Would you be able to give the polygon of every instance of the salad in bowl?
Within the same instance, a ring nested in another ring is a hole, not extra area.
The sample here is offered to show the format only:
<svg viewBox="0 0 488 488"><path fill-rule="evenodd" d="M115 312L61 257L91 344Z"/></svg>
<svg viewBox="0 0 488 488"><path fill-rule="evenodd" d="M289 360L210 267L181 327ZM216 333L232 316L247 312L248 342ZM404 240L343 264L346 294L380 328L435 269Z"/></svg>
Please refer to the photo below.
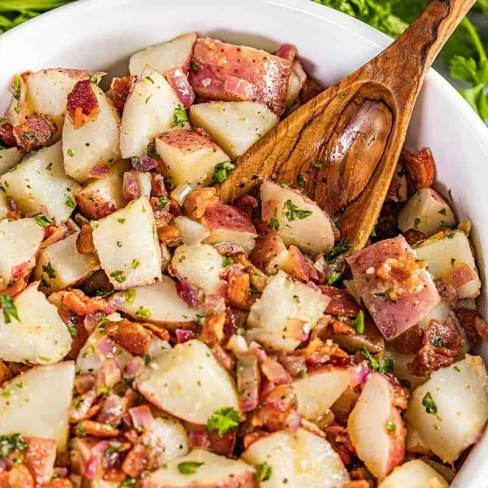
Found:
<svg viewBox="0 0 488 488"><path fill-rule="evenodd" d="M470 238L470 221L457 222L449 193L442 195L433 188L436 172L434 156L428 148L403 152L378 221L365 249L359 250L340 236L339 217L321 208L304 193L306 179L318 178L325 162L313 161L292 187L256 174L256 190L227 203L219 200L218 187L235 168L239 157L287 115L322 91L322 87L306 74L294 45L283 44L275 54L190 33L132 54L127 76L107 80L104 72L54 68L15 74L11 85L12 101L0 124L0 486L8 488L112 488L131 485L146 488L249 488L253 487L396 488L449 486L471 447L481 438L488 416L488 381L484 361L472 352L488 335L488 325L475 306L481 283Z"/></svg>

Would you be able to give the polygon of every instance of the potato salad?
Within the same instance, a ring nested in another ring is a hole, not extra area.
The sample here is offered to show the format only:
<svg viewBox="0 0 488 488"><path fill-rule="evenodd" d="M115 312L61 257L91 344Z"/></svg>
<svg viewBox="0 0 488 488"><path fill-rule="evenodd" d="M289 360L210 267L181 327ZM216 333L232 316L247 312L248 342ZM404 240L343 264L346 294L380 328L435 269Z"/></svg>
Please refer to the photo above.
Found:
<svg viewBox="0 0 488 488"><path fill-rule="evenodd" d="M132 54L126 76L109 79L105 72L52 68L15 74L11 83L12 102L0 122L0 488L440 488L449 486L473 445L481 438L488 416L488 383L485 363L473 352L488 335L488 325L475 306L481 283L470 238L471 222L456 220L451 193L435 191L435 157L426 147L403 150L378 222L364 250L341 238L339 220L304 194L305 179L316 178L325 161L313 161L292 187L256 174L256 190L227 203L219 199L219 186L239 164L239 158L283 118L324 89L305 72L295 46L284 44L273 54L251 47L234 45L192 32Z"/></svg>

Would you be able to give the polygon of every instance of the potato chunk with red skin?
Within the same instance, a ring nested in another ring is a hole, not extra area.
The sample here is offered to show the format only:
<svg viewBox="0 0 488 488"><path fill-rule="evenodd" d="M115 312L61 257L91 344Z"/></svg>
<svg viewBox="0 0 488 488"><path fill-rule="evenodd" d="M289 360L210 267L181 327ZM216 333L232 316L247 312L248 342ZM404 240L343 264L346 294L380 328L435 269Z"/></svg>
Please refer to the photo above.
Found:
<svg viewBox="0 0 488 488"><path fill-rule="evenodd" d="M405 259L409 255L415 258L414 252L402 236L381 241L354 254L347 259L354 277L354 284L380 331L387 340L391 340L398 336L420 321L423 317L429 313L440 300L440 297L430 274L424 269L419 266L413 266L404 281L392 283L392 287L397 284L403 288L402 295L395 299L394 295L390 295L389 282L383 280L378 274L378 270L387 268L389 259L392 263ZM412 287L408 289L410 279Z"/></svg>
<svg viewBox="0 0 488 488"><path fill-rule="evenodd" d="M213 100L236 101L248 100L265 104L276 113L280 115L284 112L289 80L292 66L292 61L250 47L233 45L210 38L197 39L194 47L192 68L189 75L189 81L197 95Z"/></svg>

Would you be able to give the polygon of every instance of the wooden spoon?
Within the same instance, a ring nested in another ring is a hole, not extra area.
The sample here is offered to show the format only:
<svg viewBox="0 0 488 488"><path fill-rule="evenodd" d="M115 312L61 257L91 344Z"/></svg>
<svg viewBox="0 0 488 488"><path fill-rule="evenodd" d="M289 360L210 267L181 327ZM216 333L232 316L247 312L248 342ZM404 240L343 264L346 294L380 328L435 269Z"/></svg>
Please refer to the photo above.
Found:
<svg viewBox="0 0 488 488"><path fill-rule="evenodd" d="M237 167L217 189L222 201L231 201L240 194L248 193L261 177L267 176L301 190L315 201L334 218L341 232L341 237L358 249L364 247L377 221L398 161L416 99L425 76L440 50L476 0L432 0L417 20L388 48L372 60L298 109L282 121L237 161Z"/></svg>

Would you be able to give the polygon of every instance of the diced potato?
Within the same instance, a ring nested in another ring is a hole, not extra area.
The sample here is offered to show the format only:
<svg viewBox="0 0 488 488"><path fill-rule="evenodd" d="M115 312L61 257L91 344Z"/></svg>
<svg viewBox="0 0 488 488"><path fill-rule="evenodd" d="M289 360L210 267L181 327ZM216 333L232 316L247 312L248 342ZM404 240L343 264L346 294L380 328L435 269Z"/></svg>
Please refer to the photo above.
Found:
<svg viewBox="0 0 488 488"><path fill-rule="evenodd" d="M234 382L230 376L216 360L208 346L197 340L191 340L182 344L177 344L174 348L151 363L136 379L136 388L145 398L159 408L181 419L197 424L205 425L213 413L223 408L231 407L239 411L239 401Z"/></svg>
<svg viewBox="0 0 488 488"><path fill-rule="evenodd" d="M241 246L245 252L250 253L254 247L257 236L257 232L248 215L242 210L237 207L220 203L207 207L202 218L202 222L210 230L210 235L205 239L204 243L213 244L221 242L229 242Z"/></svg>
<svg viewBox="0 0 488 488"><path fill-rule="evenodd" d="M11 169L18 163L20 162L24 154L24 152L19 149L15 147L5 149L0 147L0 176L4 174Z"/></svg>
<svg viewBox="0 0 488 488"><path fill-rule="evenodd" d="M299 94L307 77L305 72L300 61L296 60L293 63L288 85L286 97L286 108L289 109L298 100Z"/></svg>
<svg viewBox="0 0 488 488"><path fill-rule="evenodd" d="M197 33L192 32L184 34L166 42L151 46L135 53L130 57L129 68L131 75L139 75L148 64L165 76L171 68L181 66L189 66L194 43L197 38Z"/></svg>
<svg viewBox="0 0 488 488"><path fill-rule="evenodd" d="M134 318L147 322L163 325L171 328L175 328L185 323L198 321L199 313L203 314L199 308L191 308L178 296L175 282L169 277L163 274L161 282L155 283L149 286L137 287L131 290L127 295L130 299L123 302L119 307L122 312Z"/></svg>
<svg viewBox="0 0 488 488"><path fill-rule="evenodd" d="M312 372L303 378L295 380L292 384L293 389L296 395L298 404L298 412L306 418L310 420L314 421L333 405L336 401L350 385L350 372L343 368L335 367L329 368L321 368Z"/></svg>
<svg viewBox="0 0 488 488"><path fill-rule="evenodd" d="M126 160L120 160L109 167L109 177L94 180L87 184L76 196L76 201L82 213L88 218L92 220L98 220L123 207L128 203L123 197L122 193L123 173L130 169L130 163Z"/></svg>
<svg viewBox="0 0 488 488"><path fill-rule="evenodd" d="M120 290L150 284L161 280L161 252L155 229L154 215L148 198L144 196L131 202L124 208L117 211L98 221L93 231L93 239L102 267L106 273L115 289Z"/></svg>
<svg viewBox="0 0 488 488"><path fill-rule="evenodd" d="M466 355L465 359L445 368L440 369L434 372L428 381L420 386L413 392L406 415L407 419L420 434L426 445L445 463L453 463L465 449L477 441L488 419L488 380L485 366L482 359L478 356Z"/></svg>
<svg viewBox="0 0 488 488"><path fill-rule="evenodd" d="M72 90L75 84L79 81L88 79L91 75L91 71L55 68L53 69L45 69L34 73L30 73L25 77L25 81L27 93L27 102L32 111L39 114L47 115L54 120L60 133L62 129L66 112L67 96ZM105 73L96 73L98 80Z"/></svg>
<svg viewBox="0 0 488 488"><path fill-rule="evenodd" d="M335 234L334 225L328 215L313 202L294 189L283 188L279 185L267 180L261 185L262 219L273 226L286 245L295 245L307 254L326 253L334 246Z"/></svg>
<svg viewBox="0 0 488 488"><path fill-rule="evenodd" d="M258 103L247 101L240 102L214 102L197 104L190 107L190 120L193 126L204 128L222 149L234 159L242 155L255 143L278 123L279 117L265 106Z"/></svg>
<svg viewBox="0 0 488 488"><path fill-rule="evenodd" d="M387 378L379 373L373 373L368 379L355 406L348 419L347 431L359 458L363 461L370 472L380 480L386 477L394 467L401 463L404 457L406 432L399 411L392 406L394 398L394 391Z"/></svg>
<svg viewBox="0 0 488 488"><path fill-rule="evenodd" d="M242 461L227 458L202 449L195 449L183 457L167 462L165 466L149 474L142 483L142 488L252 488L256 486L254 469ZM179 468L183 463L188 463L197 467L193 473L185 473Z"/></svg>
<svg viewBox="0 0 488 488"><path fill-rule="evenodd" d="M12 280L27 272L35 266L35 259L40 246L44 238L44 229L32 218L25 218L18 220L4 220L0 222L0 278L6 285ZM18 236L22 236L21 240Z"/></svg>
<svg viewBox="0 0 488 488"><path fill-rule="evenodd" d="M179 229L183 238L183 243L188 245L197 244L201 243L205 238L209 236L209 232L204 226L199 223L184 216L178 216L173 220L173 224Z"/></svg>
<svg viewBox="0 0 488 488"><path fill-rule="evenodd" d="M139 188L139 196L145 196L150 200L152 188L152 182L151 173L147 172L132 170L131 173L134 174L136 180Z"/></svg>
<svg viewBox="0 0 488 488"><path fill-rule="evenodd" d="M19 433L24 436L49 438L56 439L58 452L65 451L70 427L68 421L74 383L75 368L73 361L66 361L49 366L41 366L35 367L5 383L0 390L0 435Z"/></svg>
<svg viewBox="0 0 488 488"><path fill-rule="evenodd" d="M214 247L206 244L198 244L188 245L184 244L176 248L173 256L171 265L179 279L184 279L207 295L215 294L220 290L223 284L220 278L220 274L223 269L223 258Z"/></svg>
<svg viewBox="0 0 488 488"><path fill-rule="evenodd" d="M424 442L419 433L412 425L405 421L405 426L407 430L406 442L405 447L407 452L419 453L422 454L430 455L432 454L431 450L426 447ZM413 389L418 385L412 385Z"/></svg>
<svg viewBox="0 0 488 488"><path fill-rule="evenodd" d="M199 186L205 186L211 184L215 166L220 163L229 161L229 157L223 150L207 137L195 132L191 132L183 129L178 129L165 132L156 138L156 149L165 163L167 169L176 185L184 184L188 184L194 187Z"/></svg>
<svg viewBox="0 0 488 488"><path fill-rule="evenodd" d="M295 433L284 431L279 431L268 435L257 440L243 453L242 458L249 464L257 466L265 463L272 469L268 480L260 482L259 486L263 488L302 487L340 488L351 480L339 456L326 439L299 428Z"/></svg>
<svg viewBox="0 0 488 488"><path fill-rule="evenodd" d="M417 323L424 329L429 325L431 320L436 320L442 323L444 323L451 311L449 304L445 300L441 299L438 303L432 310L429 314L428 314L421 320Z"/></svg>
<svg viewBox="0 0 488 488"><path fill-rule="evenodd" d="M151 429L157 434L162 441L165 447L165 449L160 459L161 463L185 456L190 450L190 445L187 431L179 420L165 413L155 415L153 424L151 425Z"/></svg>
<svg viewBox="0 0 488 488"><path fill-rule="evenodd" d="M297 348L299 344L307 338L309 333L314 327L323 314L330 299L321 293L292 278L281 271L270 279L260 299L252 305L248 318L246 336L248 340L256 340L269 349L287 351L292 351Z"/></svg>
<svg viewBox="0 0 488 488"><path fill-rule="evenodd" d="M3 313L0 317L0 358L7 361L36 364L50 364L59 361L69 352L71 345L71 336L66 326L59 316L56 307L48 302L44 294L37 290L37 284L32 284L14 298L14 304L19 320L10 314L8 323Z"/></svg>
<svg viewBox="0 0 488 488"><path fill-rule="evenodd" d="M382 482L378 486L378 488L448 488L449 484L441 475L425 462L419 459L416 459L408 462L397 468Z"/></svg>
<svg viewBox="0 0 488 488"><path fill-rule="evenodd" d="M391 359L394 364L394 368L393 372L395 376L402 380L409 381L413 389L425 381L425 378L413 375L408 371L408 363L412 362L415 358L415 354L411 353L407 354L398 352L392 348L388 347L388 342L385 351L385 358Z"/></svg>
<svg viewBox="0 0 488 488"><path fill-rule="evenodd" d="M97 256L83 255L77 251L76 243L79 232L76 232L44 249L40 252L34 273L34 278L41 281L41 288L50 293L69 287L74 286L82 281L95 271L99 269L100 265Z"/></svg>
<svg viewBox="0 0 488 488"><path fill-rule="evenodd" d="M118 159L120 154L119 147L120 121L119 115L106 95L99 87L92 83L90 85L97 99L99 110L96 120L86 122L81 128L75 129L69 117L67 117L63 128L62 139L64 162L64 167L67 174L77 181L83 183L92 178L97 176L96 171L97 167L107 166Z"/></svg>
<svg viewBox="0 0 488 488"><path fill-rule="evenodd" d="M400 211L398 215L398 226L401 231L405 232L409 229L414 229L420 231L427 237L429 237L443 229L453 227L456 223L455 216L447 202L432 188L418 190L414 195L413 194Z"/></svg>
<svg viewBox="0 0 488 488"><path fill-rule="evenodd" d="M347 258L354 278L354 284L380 331L386 340L393 340L428 315L441 299L430 274L419 265L413 265L409 273L411 279L418 285L409 288L397 299L391 295L390 286L398 286L392 278L385 284L376 272L388 261L389 265L401 267L403 262L416 263L415 254L402 235L395 238L385 239L355 253Z"/></svg>
<svg viewBox="0 0 488 488"><path fill-rule="evenodd" d="M415 249L418 259L427 261L427 269L434 279L440 278L444 278L457 288L460 298L474 298L478 296L480 292L481 284L469 240L466 234L460 230L453 230L446 234L440 233L433 236Z"/></svg>
<svg viewBox="0 0 488 488"><path fill-rule="evenodd" d="M187 118L186 113L177 96L164 77L160 73L147 65L129 94L124 108L121 125L120 142L120 148L123 159L141 155L146 152L147 144L160 133L175 127L187 127L186 123L182 120ZM178 114L185 115L184 117L178 117Z"/></svg>
<svg viewBox="0 0 488 488"><path fill-rule="evenodd" d="M75 206L75 197L80 188L77 182L65 175L64 171L61 141L51 146L26 155L20 164L7 173L0 177L0 186L4 188L7 195L13 198L21 211L27 214L40 206L46 207L49 216L54 218L59 223L69 218Z"/></svg>

